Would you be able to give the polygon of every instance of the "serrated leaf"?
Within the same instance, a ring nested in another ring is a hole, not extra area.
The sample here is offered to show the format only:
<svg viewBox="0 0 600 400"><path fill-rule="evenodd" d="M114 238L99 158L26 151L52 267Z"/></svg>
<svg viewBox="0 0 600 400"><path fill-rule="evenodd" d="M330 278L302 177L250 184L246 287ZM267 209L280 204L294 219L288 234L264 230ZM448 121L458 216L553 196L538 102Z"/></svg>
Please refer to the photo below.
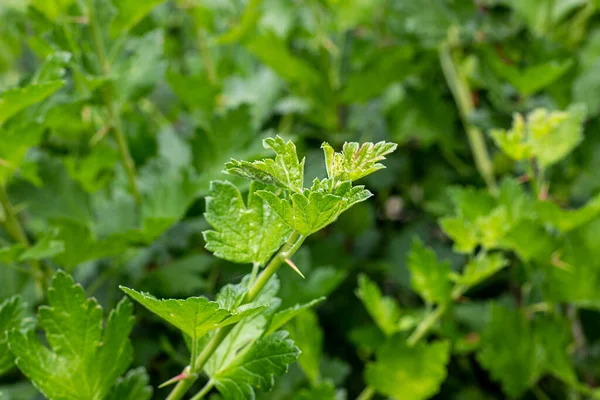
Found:
<svg viewBox="0 0 600 400"><path fill-rule="evenodd" d="M325 300L325 297L321 297L311 301L307 303L294 305L294 306L278 312L274 314L273 318L271 320L268 328L265 334L266 336L274 332L298 315L303 312L311 308Z"/></svg>
<svg viewBox="0 0 600 400"><path fill-rule="evenodd" d="M256 195L256 191L266 188L262 183L252 182L248 196L248 205L246 206L239 190L232 184L226 181L216 181L211 183L210 195L206 199L206 210L205 217L215 230L211 230L203 232L206 243L206 248L211 251L217 256L233 262L264 265L281 246L290 232L290 228L267 204L262 198Z"/></svg>
<svg viewBox="0 0 600 400"><path fill-rule="evenodd" d="M303 188L304 172L304 159L299 163L295 145L292 141L285 142L279 135L274 138L268 138L263 141L263 147L272 149L276 154L275 159L265 159L252 162L232 160L225 165L226 172L268 185L276 186L297 193L302 192Z"/></svg>
<svg viewBox="0 0 600 400"><path fill-rule="evenodd" d="M600 195L597 195L588 201L584 206L577 209L567 210L562 209L555 203L548 201L537 201L536 208L541 220L550 224L561 232L566 233L595 219L600 213Z"/></svg>
<svg viewBox="0 0 600 400"><path fill-rule="evenodd" d="M14 367L14 358L8 347L8 340L7 333L14 329L24 329L30 325L31 320L26 317L26 304L20 296L13 296L0 304L0 375L4 374Z"/></svg>
<svg viewBox="0 0 600 400"><path fill-rule="evenodd" d="M297 360L300 351L289 338L286 331L279 331L258 340L250 346L248 350L241 353L230 363L211 377L219 391L225 398L233 400L250 400L255 398L254 388L258 388L268 392L274 385L274 376L280 376L286 373L289 365Z"/></svg>
<svg viewBox="0 0 600 400"><path fill-rule="evenodd" d="M449 277L451 270L450 262L439 262L435 253L432 249L427 248L418 240L414 240L408 259L408 267L411 273L411 284L414 290L422 296L428 304L445 304L450 300L451 294L451 286Z"/></svg>
<svg viewBox="0 0 600 400"><path fill-rule="evenodd" d="M340 197L335 195L312 191L307 194L295 193L291 196L291 203L287 199L278 197L277 195L271 192L262 190L257 192L257 195L264 199L268 204L290 228L304 236L307 236L320 230L334 221L345 206L344 200Z"/></svg>
<svg viewBox="0 0 600 400"><path fill-rule="evenodd" d="M367 311L379 328L388 336L392 335L399 330L400 326L399 324L401 313L396 301L390 297L382 296L381 292L377 285L362 274L358 280L358 287L356 294L367 310Z"/></svg>
<svg viewBox="0 0 600 400"><path fill-rule="evenodd" d="M314 385L310 388L301 389L293 398L293 400L336 400L336 392L334 384L330 381L322 381Z"/></svg>
<svg viewBox="0 0 600 400"><path fill-rule="evenodd" d="M75 284L72 278L60 270L53 278L48 294L49 306L40 307L38 315L39 324L44 328L50 348L44 347L33 330L13 331L9 334L9 347L16 357L15 362L19 368L46 397L52 400L101 400L105 399L116 380L127 368L131 361L132 349L128 336L133 326L132 304L124 298L110 314L104 330L102 328L102 310L94 299L86 299L83 289L80 285Z"/></svg>
<svg viewBox="0 0 600 400"><path fill-rule="evenodd" d="M149 400L152 396L153 391L151 386L149 386L149 377L146 371L143 367L140 367L129 371L124 377L118 379L112 393L108 396L106 400Z"/></svg>
<svg viewBox="0 0 600 400"><path fill-rule="evenodd" d="M184 300L174 299L166 299L160 300L147 293L141 293L129 288L121 286L121 289L139 303L155 314L176 327L191 338L199 339L207 333L220 327L232 324L257 313L264 309L266 306L258 306L247 308L238 312L220 307L218 303L203 297L191 297Z"/></svg>
<svg viewBox="0 0 600 400"><path fill-rule="evenodd" d="M22 88L12 88L0 93L0 126L18 112L30 106L43 100L64 85L64 81L50 81L42 83L31 84Z"/></svg>
<svg viewBox="0 0 600 400"><path fill-rule="evenodd" d="M447 374L446 368L450 355L450 347L448 342L419 343L413 347L408 347L403 336L395 336L388 339L386 343L377 350L376 361L368 364L365 371L365 381L378 392L399 400L425 400L437 393Z"/></svg>
<svg viewBox="0 0 600 400"><path fill-rule="evenodd" d="M113 38L126 33L140 21L156 6L165 0L150 0L142 2L141 3L133 0L121 0L113 3L116 7L117 11L117 15L111 22L109 30L110 34Z"/></svg>
<svg viewBox="0 0 600 400"><path fill-rule="evenodd" d="M379 162L385 160L385 156L390 154L397 148L397 144L382 141L374 144L370 142L360 144L356 142L345 142L341 153L336 153L332 147L326 142L321 145L324 152L328 177L331 179L343 181L354 181L386 167Z"/></svg>
<svg viewBox="0 0 600 400"><path fill-rule="evenodd" d="M524 393L527 389L533 387L542 376L547 373L552 373L570 382L576 378L567 352L567 348L571 340L568 324L545 318L539 318L531 322L522 310L512 309L497 304L493 304L490 311L491 319L483 334L480 350L477 356L480 363L490 371L492 377L501 383L506 394L511 397L517 397Z"/></svg>

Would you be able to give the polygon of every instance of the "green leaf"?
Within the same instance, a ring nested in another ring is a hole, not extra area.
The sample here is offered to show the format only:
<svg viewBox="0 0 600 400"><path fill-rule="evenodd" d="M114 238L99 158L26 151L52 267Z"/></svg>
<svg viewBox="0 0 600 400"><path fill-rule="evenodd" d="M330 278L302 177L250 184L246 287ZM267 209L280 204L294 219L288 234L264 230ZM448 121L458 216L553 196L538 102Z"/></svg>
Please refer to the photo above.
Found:
<svg viewBox="0 0 600 400"><path fill-rule="evenodd" d="M298 347L302 350L298 358L298 362L305 375L307 376L312 385L320 381L320 366L323 350L323 332L319 324L317 315L312 311L308 311L298 315L289 325L290 336L294 341Z"/></svg>
<svg viewBox="0 0 600 400"><path fill-rule="evenodd" d="M455 278L456 283L465 287L466 289L474 286L485 280L508 265L508 260L500 252L489 254L482 252L468 262L462 274Z"/></svg>
<svg viewBox="0 0 600 400"><path fill-rule="evenodd" d="M33 330L9 332L9 345L16 358L15 362L19 368L46 397L52 400L104 400L118 377L125 372L131 361L132 349L128 336L133 327L132 304L124 298L110 314L104 330L102 328L102 309L94 299L86 299L83 288L64 272L59 271L53 278L48 294L49 306L41 306L38 313L38 322L45 331L50 348L44 347Z"/></svg>
<svg viewBox="0 0 600 400"><path fill-rule="evenodd" d="M520 310L508 308L494 303L491 308L491 318L487 327L483 334L479 353L477 355L479 362L490 371L492 377L501 383L506 394L511 397L517 397L521 395L528 389L534 386L543 375L550 373L570 382L576 379L567 349L571 341L571 335L567 324L563 321L544 318L536 318L533 322Z"/></svg>
<svg viewBox="0 0 600 400"><path fill-rule="evenodd" d="M23 301L21 297L17 295L9 298L0 304L0 376L13 368L14 364L14 358L8 347L8 340L7 333L14 329L25 329L30 325L31 319L26 318L26 308L27 304Z"/></svg>
<svg viewBox="0 0 600 400"><path fill-rule="evenodd" d="M153 392L152 387L148 385L149 383L149 377L146 371L143 367L140 367L129 371L124 377L118 379L112 393L108 396L106 400L150 400Z"/></svg>
<svg viewBox="0 0 600 400"><path fill-rule="evenodd" d="M20 255L19 260L27 260L34 259L38 260L46 258L50 258L55 256L65 251L65 247L63 242L59 240L54 240L52 235L47 235L42 237L31 247L26 250Z"/></svg>
<svg viewBox="0 0 600 400"><path fill-rule="evenodd" d="M301 304L297 304L292 307L286 309L275 313L273 317L265 334L268 335L276 331L281 327L298 315L320 303L325 300L325 297L321 297L311 301L307 303Z"/></svg>
<svg viewBox="0 0 600 400"><path fill-rule="evenodd" d="M582 105L572 105L565 111L554 111L550 112L544 109L536 109L529 113L526 120L520 115L515 115L512 128L508 131L499 129L493 130L491 134L499 148L510 157L517 161L535 158L539 164L541 168L545 168L565 158L583 139L583 124L586 114L586 107Z"/></svg>
<svg viewBox="0 0 600 400"><path fill-rule="evenodd" d="M176 327L191 338L199 339L209 332L218 328L235 323L243 319L259 312L265 308L265 306L250 306L236 311L219 307L219 303L207 299L203 297L191 297L184 300L174 299L166 299L160 300L147 293L141 293L129 288L121 286L121 289L139 303L155 314Z"/></svg>
<svg viewBox="0 0 600 400"><path fill-rule="evenodd" d="M256 192L265 188L263 184L256 182L252 182L248 196L248 205L246 206L239 190L232 184L226 181L216 181L211 183L210 193L206 200L206 210L205 217L215 230L211 230L203 232L206 243L206 248L211 251L217 256L233 262L264 265L281 246L290 232L290 228L266 203Z"/></svg>
<svg viewBox="0 0 600 400"><path fill-rule="evenodd" d="M288 337L288 333L284 331L279 331L258 340L245 351L241 352L235 359L224 368L215 373L211 378L219 391L226 399L237 400L255 399L255 395L253 387L268 391L274 386L274 376L280 376L286 373L289 364L295 362L301 352Z"/></svg>
<svg viewBox="0 0 600 400"><path fill-rule="evenodd" d="M399 325L401 313L396 301L390 297L382 296L381 292L375 283L371 281L364 275L360 275L358 281L358 287L356 294L363 304L377 325L386 335L390 336L399 331L400 325Z"/></svg>
<svg viewBox="0 0 600 400"><path fill-rule="evenodd" d="M150 0L142 2L139 2L131 0L120 0L113 3L116 7L118 13L112 21L109 29L110 35L114 38L126 33L140 21L157 5L163 2L165 0Z"/></svg>
<svg viewBox="0 0 600 400"><path fill-rule="evenodd" d="M0 128L0 140L3 144L0 148L0 184L5 184L19 169L24 163L29 149L39 144L43 133L43 126L34 124L28 124L24 126L16 126L5 129Z"/></svg>
<svg viewBox="0 0 600 400"><path fill-rule="evenodd" d="M64 85L64 81L51 81L37 84L31 84L22 88L12 88L0 93L0 126L6 122L7 120L20 111L43 100Z"/></svg>
<svg viewBox="0 0 600 400"><path fill-rule="evenodd" d="M395 336L388 339L386 343L377 350L376 362L368 363L365 372L365 379L368 385L372 386L377 392L396 399L417 400L425 400L437 393L447 374L446 368L450 355L450 347L449 342L419 343L413 347L408 347L403 336Z"/></svg>
<svg viewBox="0 0 600 400"><path fill-rule="evenodd" d="M566 233L575 229L595 219L600 213L600 195L597 195L590 200L581 208L570 210L563 210L555 203L548 201L538 201L536 207L540 217L540 219L550 224L561 232Z"/></svg>
<svg viewBox="0 0 600 400"><path fill-rule="evenodd" d="M256 193L266 201L270 208L274 210L284 222L301 235L306 236L318 231L336 220L339 214L349 206L343 198L335 195L316 191L307 191L308 194L304 193L294 193L291 197L291 204L286 198L281 198L271 192L262 190Z"/></svg>
<svg viewBox="0 0 600 400"><path fill-rule="evenodd" d="M369 142L361 144L354 142L345 142L341 153L336 153L328 143L324 142L321 146L324 152L328 177L333 180L348 181L354 181L371 174L386 167L379 162L385 160L387 155L396 150L398 144L382 141L374 144Z"/></svg>
<svg viewBox="0 0 600 400"><path fill-rule="evenodd" d="M263 141L264 148L271 148L276 154L275 159L265 159L252 162L232 160L225 165L225 170L231 174L236 175L268 185L276 186L294 192L299 193L303 191L304 169L305 158L299 163L295 144L291 141L285 142L279 135L275 138L268 138Z"/></svg>
<svg viewBox="0 0 600 400"><path fill-rule="evenodd" d="M449 277L451 270L450 262L439 262L435 253L432 249L427 248L418 240L414 240L408 259L408 267L411 273L411 284L414 290L422 296L428 304L445 304L450 300L451 294L451 286Z"/></svg>

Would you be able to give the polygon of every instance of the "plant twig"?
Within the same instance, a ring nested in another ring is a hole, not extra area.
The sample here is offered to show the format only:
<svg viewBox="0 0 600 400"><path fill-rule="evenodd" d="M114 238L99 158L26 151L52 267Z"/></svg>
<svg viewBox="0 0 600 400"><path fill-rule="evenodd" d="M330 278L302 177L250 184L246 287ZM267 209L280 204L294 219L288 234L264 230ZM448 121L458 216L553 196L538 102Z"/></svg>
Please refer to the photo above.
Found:
<svg viewBox="0 0 600 400"><path fill-rule="evenodd" d="M251 303L258 295L270 279L284 263L286 259L290 258L298 249L304 241L305 237L295 232L293 232L286 242L265 268L248 291L244 300L241 305ZM221 327L200 353L191 370L195 372L190 374L188 378L183 380L178 383L169 395L166 400L177 400L181 399L198 378L198 374L216 350L235 326L237 324L233 324L222 328Z"/></svg>
<svg viewBox="0 0 600 400"><path fill-rule="evenodd" d="M141 204L142 198L138 186L136 178L136 168L132 157L124 134L122 128L119 113L115 106L113 99L113 88L111 83L108 83L103 91L105 103L113 133L120 153L123 165L126 171L131 190L137 204ZM110 64L107 56L106 49L94 7L94 0L88 0L88 16L94 39L94 44L98 59L101 65L102 72L107 77L110 73Z"/></svg>
<svg viewBox="0 0 600 400"><path fill-rule="evenodd" d="M485 143L485 139L481 130L469 122L469 116L473 112L474 107L467 81L457 68L452 56L450 43L446 42L440 46L439 53L439 58L443 73L456 103L463 126L464 125L475 163L477 169L485 181L491 193L497 193L497 185L493 169L493 165Z"/></svg>

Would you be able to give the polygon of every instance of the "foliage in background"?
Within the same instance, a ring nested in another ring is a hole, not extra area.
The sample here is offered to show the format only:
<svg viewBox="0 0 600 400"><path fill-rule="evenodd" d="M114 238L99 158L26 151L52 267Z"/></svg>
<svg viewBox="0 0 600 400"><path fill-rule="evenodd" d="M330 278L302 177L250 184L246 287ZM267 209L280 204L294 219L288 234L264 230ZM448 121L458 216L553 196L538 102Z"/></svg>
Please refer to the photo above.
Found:
<svg viewBox="0 0 600 400"><path fill-rule="evenodd" d="M0 399L14 399L76 399L174 399L173 386L219 398L311 399L376 398L418 399L599 398L600 327L597 322L600 305L600 140L597 134L600 118L600 4L594 0L449 0L399 1L151 0L27 0L0 3ZM277 272L277 278L260 278L263 268L289 240L308 237L291 261ZM222 339L227 344L197 368L189 363ZM120 288L144 307L125 301ZM270 362L253 363L263 353ZM379 171L383 155L387 169Z"/></svg>

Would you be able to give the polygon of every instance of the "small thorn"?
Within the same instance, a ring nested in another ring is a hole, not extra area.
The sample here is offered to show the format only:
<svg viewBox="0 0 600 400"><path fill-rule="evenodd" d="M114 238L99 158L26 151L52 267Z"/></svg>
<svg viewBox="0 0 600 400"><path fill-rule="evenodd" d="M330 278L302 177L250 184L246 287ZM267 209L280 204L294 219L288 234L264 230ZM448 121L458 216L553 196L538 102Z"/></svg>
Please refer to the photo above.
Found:
<svg viewBox="0 0 600 400"><path fill-rule="evenodd" d="M304 275L301 272L291 259L288 258L284 260L289 266L303 278L305 279Z"/></svg>
<svg viewBox="0 0 600 400"><path fill-rule="evenodd" d="M158 386L160 388L162 388L178 382L184 380L188 378L189 376L188 374L184 372L170 379Z"/></svg>

